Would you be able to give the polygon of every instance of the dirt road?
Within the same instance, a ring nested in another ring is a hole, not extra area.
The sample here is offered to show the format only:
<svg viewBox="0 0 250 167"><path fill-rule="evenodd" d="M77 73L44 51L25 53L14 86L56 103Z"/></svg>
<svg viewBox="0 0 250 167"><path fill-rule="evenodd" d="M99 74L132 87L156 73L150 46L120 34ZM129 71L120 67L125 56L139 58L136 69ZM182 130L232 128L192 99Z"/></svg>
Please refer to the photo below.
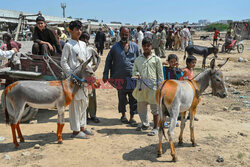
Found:
<svg viewBox="0 0 250 167"><path fill-rule="evenodd" d="M249 62L238 62L239 57L250 60L250 41L245 41L245 50L243 54L238 54L236 50L229 54L219 54L217 63L222 63L229 56L230 60L223 68L223 72L227 81L228 93L228 97L224 99L216 97L210 95L211 89L207 89L202 96L202 100L199 106L197 116L200 120L195 123L195 135L198 146L192 148L189 135L189 121L187 121L186 127L184 133L184 146L177 146L179 132L179 128L175 128L175 134L176 150L179 161L175 163L171 162L170 151L166 141L164 147L165 152L161 158L157 158L157 148L158 136L150 137L144 133L135 131L135 128L121 123L119 119L120 117L117 110L117 92L113 89L97 89L98 109L97 115L102 121L98 124L91 123L87 126L94 129L95 135L88 140L72 139L69 125L68 112L66 112L66 123L63 132L63 138L64 142L61 146L57 144L56 129L57 111L40 110L36 118L38 124L21 124L21 128L26 142L20 144L20 148L16 150L12 142L11 130L9 126L6 126L3 111L0 112L0 137L6 138L2 142L0 139L0 166L92 166L137 166L148 167L161 166L191 167L222 166L250 166L250 110L249 106L250 98L250 94L249 83L250 79ZM101 79L105 60L108 50L105 50L100 66L96 74ZM183 59L183 52L166 51L166 54L173 53L179 55L181 67L186 67ZM196 73L201 72L201 57L197 56L198 60L196 69ZM198 40L194 43L202 45L210 46L210 41L202 41ZM224 162L216 162L219 155L223 158ZM34 149L34 144L40 144L40 149ZM207 65L208 65L213 56L208 56ZM135 117L139 123L139 118L137 114Z"/></svg>

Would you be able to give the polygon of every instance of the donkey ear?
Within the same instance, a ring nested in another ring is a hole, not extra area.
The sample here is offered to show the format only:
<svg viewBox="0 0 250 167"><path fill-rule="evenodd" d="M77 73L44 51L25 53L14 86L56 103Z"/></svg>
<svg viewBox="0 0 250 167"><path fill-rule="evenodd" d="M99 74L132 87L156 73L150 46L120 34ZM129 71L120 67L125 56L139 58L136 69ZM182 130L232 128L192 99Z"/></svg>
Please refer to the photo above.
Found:
<svg viewBox="0 0 250 167"><path fill-rule="evenodd" d="M210 63L210 67L213 71L215 68L215 59L213 58Z"/></svg>
<svg viewBox="0 0 250 167"><path fill-rule="evenodd" d="M87 61L83 63L82 67L86 67L87 65L88 64L89 64L92 59L93 55L87 60Z"/></svg>
<svg viewBox="0 0 250 167"><path fill-rule="evenodd" d="M219 67L220 68L226 64L229 59L229 56L224 63L216 65Z"/></svg>

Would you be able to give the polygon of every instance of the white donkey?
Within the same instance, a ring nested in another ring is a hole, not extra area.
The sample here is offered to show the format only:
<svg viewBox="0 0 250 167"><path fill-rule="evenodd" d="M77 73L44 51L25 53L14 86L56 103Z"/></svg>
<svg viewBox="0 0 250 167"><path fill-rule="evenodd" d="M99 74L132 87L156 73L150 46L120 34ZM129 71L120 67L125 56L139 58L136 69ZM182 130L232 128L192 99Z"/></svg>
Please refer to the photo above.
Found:
<svg viewBox="0 0 250 167"><path fill-rule="evenodd" d="M24 108L27 103L30 106L35 108L46 109L58 109L58 116L57 131L58 143L62 143L62 132L64 124L64 108L70 104L74 97L77 91L82 87L87 85L87 80L89 77L91 81L96 81L93 70L87 64L91 61L92 57L85 62L82 62L79 66L73 73L73 74L66 79L61 81L18 81L10 85L5 89L4 96L4 107L6 120L6 124L11 124L12 133L13 137L13 142L16 148L19 146L16 137L16 129L21 143L25 141L23 137L19 126L20 120L24 111ZM96 82L95 84L91 83L92 87L97 87Z"/></svg>
<svg viewBox="0 0 250 167"><path fill-rule="evenodd" d="M160 109L159 135L158 156L159 158L162 154L162 140L163 134L166 139L165 133L163 128L164 126L164 116L169 115L170 117L170 126L168 130L169 145L170 145L172 160L175 161L177 160L173 139L174 135L174 130L179 112L181 115L181 129L179 137L179 144L182 145L183 143L183 133L185 126L185 119L186 111L190 110L190 133L191 141L193 146L196 146L194 135L194 117L196 113L198 103L199 103L201 94L208 86L211 81L212 94L223 98L227 96L227 92L224 83L223 75L221 71L215 69L215 58L210 63L210 68L204 71L197 75L194 79L190 80L181 81L177 80L172 80L164 81L160 87L157 91L156 96L156 100L159 105ZM220 68L229 60L227 59L225 63L217 66Z"/></svg>

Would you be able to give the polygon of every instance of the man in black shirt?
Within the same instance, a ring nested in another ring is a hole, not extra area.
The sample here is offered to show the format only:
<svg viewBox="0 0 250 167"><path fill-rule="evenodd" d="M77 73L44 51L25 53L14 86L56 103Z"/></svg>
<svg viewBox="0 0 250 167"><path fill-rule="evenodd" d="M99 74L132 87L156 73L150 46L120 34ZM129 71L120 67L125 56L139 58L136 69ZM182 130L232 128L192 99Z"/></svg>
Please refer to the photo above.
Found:
<svg viewBox="0 0 250 167"><path fill-rule="evenodd" d="M38 16L36 19L36 26L34 30L33 37L34 45L33 43L32 49L32 53L35 54L43 55L46 53L50 55L62 54L62 49L60 45L58 40L57 40L53 30L49 29L46 25L45 18L42 16Z"/></svg>
<svg viewBox="0 0 250 167"><path fill-rule="evenodd" d="M96 35L95 40L95 42L98 54L98 56L100 52L101 56L103 55L104 43L106 41L106 37L104 33L103 31L102 33L102 28L99 28L99 30Z"/></svg>

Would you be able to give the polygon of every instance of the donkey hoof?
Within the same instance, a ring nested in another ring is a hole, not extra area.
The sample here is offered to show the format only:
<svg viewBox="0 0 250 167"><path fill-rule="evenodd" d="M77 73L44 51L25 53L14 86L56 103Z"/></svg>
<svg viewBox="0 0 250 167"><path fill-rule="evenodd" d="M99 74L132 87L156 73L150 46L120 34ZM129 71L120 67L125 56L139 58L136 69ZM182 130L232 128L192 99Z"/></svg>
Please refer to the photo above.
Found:
<svg viewBox="0 0 250 167"><path fill-rule="evenodd" d="M162 157L162 154L157 154L158 159L160 157Z"/></svg>
<svg viewBox="0 0 250 167"><path fill-rule="evenodd" d="M19 141L22 143L24 143L26 141L23 139Z"/></svg>
<svg viewBox="0 0 250 167"><path fill-rule="evenodd" d="M58 144L63 144L63 141L58 141Z"/></svg>
<svg viewBox="0 0 250 167"><path fill-rule="evenodd" d="M192 143L192 146L195 147L197 146L197 143Z"/></svg>
<svg viewBox="0 0 250 167"><path fill-rule="evenodd" d="M19 144L15 144L15 149L18 149L19 148Z"/></svg>
<svg viewBox="0 0 250 167"><path fill-rule="evenodd" d="M173 162L177 162L178 160L176 156L175 155L172 159Z"/></svg>
<svg viewBox="0 0 250 167"><path fill-rule="evenodd" d="M178 145L181 146L183 146L183 142L181 141L179 141Z"/></svg>

